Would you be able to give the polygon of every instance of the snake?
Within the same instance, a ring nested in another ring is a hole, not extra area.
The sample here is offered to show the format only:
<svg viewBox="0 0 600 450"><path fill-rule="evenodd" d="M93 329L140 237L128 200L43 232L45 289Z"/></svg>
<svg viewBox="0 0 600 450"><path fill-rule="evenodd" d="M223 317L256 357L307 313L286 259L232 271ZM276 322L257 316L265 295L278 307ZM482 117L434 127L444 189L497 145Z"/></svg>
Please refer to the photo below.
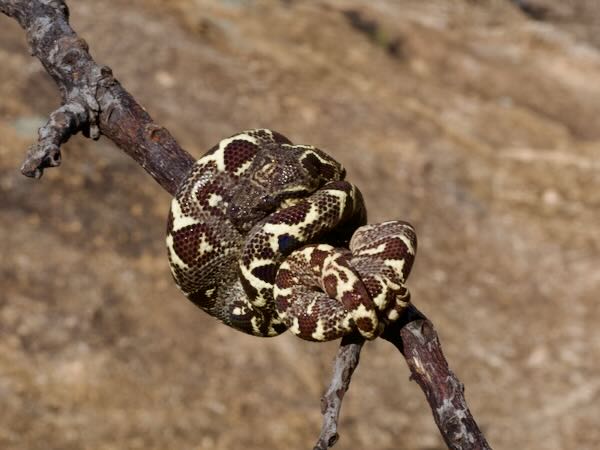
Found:
<svg viewBox="0 0 600 450"><path fill-rule="evenodd" d="M411 269L416 251L416 233L407 222L393 221L368 226L363 196L356 186L345 180L346 172L343 166L319 148L308 145L296 145L280 133L267 129L255 129L241 132L222 140L196 162L180 185L171 203L167 221L166 244L171 272L177 286L190 301L221 322L244 333L265 337L276 336L288 330L299 337L311 341L329 341L354 332L372 340L380 334L385 324L398 318L410 300L405 281Z"/></svg>

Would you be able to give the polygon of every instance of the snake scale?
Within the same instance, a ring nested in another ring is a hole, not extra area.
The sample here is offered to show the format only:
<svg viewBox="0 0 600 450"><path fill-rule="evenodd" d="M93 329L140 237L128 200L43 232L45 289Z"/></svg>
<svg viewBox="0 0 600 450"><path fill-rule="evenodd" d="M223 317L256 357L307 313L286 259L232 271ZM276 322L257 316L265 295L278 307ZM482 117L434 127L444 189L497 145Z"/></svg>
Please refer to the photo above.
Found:
<svg viewBox="0 0 600 450"><path fill-rule="evenodd" d="M344 180L345 169L324 152L312 146L292 144L285 136L266 128L243 132L222 140L197 161L173 198L168 219L166 240L171 271L178 287L197 306L224 323L243 332L259 336L275 336L287 330L304 339L315 341L331 340L356 331L369 340L377 337L386 322L396 320L410 298L404 283L413 263L416 249L416 234L408 223L396 221L366 226L366 212L362 196L356 187Z"/></svg>

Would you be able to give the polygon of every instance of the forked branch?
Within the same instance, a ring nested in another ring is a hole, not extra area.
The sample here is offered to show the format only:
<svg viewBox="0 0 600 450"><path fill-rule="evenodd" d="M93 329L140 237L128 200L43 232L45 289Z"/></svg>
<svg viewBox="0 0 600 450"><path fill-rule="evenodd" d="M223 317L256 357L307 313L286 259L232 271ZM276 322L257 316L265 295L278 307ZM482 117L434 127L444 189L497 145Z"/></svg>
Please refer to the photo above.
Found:
<svg viewBox="0 0 600 450"><path fill-rule="evenodd" d="M464 386L450 369L442 351L440 341L432 323L418 310L410 304L401 318L387 327L381 337L394 345L404 356L411 372L411 379L417 382L425 394L435 421L448 448L454 450L487 450L491 449L468 408L464 394ZM327 450L338 440L337 423L343 398L349 387L351 377L358 363L364 340L359 337L346 337L342 341L336 357L331 383L322 400L323 423L320 437L313 450Z"/></svg>
<svg viewBox="0 0 600 450"><path fill-rule="evenodd" d="M87 44L70 28L68 7L63 0L0 0L0 11L17 20L26 33L32 54L38 57L59 88L64 104L51 114L47 123L40 129L38 142L29 149L21 171L27 176L39 178L45 168L60 165L60 146L79 131L94 139L104 135L130 156L152 176L167 191L173 195L194 163L193 157L180 147L168 131L156 123L113 76L110 68L97 64L90 56ZM463 386L449 369L432 324L417 309L412 309L404 318L389 327L382 337L391 342L403 353L415 379L425 393L446 444L453 449L488 449L489 447L467 408L463 393ZM324 426L316 449L327 449L337 441L337 424L343 396L348 388L353 371L357 367L363 342L360 338L347 337L343 339L336 358L335 369L330 386L323 399Z"/></svg>
<svg viewBox="0 0 600 450"><path fill-rule="evenodd" d="M194 163L194 158L180 147L168 131L154 122L150 116L118 82L113 76L110 68L97 64L89 54L87 43L74 32L68 23L69 14L67 4L62 0L0 0L0 11L17 20L26 33L32 55L36 56L57 84L63 99L63 105L51 114L48 122L39 131L39 140L29 150L21 169L24 175L37 178L41 177L45 168L59 166L61 159L59 147L75 134L81 131L87 136L96 139L104 135L135 160L167 191L174 194L180 182Z"/></svg>

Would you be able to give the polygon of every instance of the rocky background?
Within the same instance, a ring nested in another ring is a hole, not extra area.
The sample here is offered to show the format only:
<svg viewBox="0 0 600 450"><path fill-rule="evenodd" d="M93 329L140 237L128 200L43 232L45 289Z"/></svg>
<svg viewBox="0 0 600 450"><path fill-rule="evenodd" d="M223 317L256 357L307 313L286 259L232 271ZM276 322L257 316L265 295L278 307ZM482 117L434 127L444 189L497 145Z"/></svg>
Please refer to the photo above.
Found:
<svg viewBox="0 0 600 450"><path fill-rule="evenodd" d="M436 325L451 367L465 384L471 409L494 449L597 449L600 445L600 307L600 6L595 1L413 0L336 1L166 0L69 1L73 27L87 40L97 61L111 66L119 80L188 151L198 156L220 139L243 129L270 126L299 143L315 144L339 159L366 197L371 222L402 218L417 226L420 251L409 283L415 303ZM59 101L57 90L37 60L29 56L24 34L13 20L1 16L0 33L0 449L311 449L320 428L319 398L328 381L337 343L311 344L287 335L272 339L251 338L220 325L185 300L171 281L163 240L169 196L135 164L105 139L95 143L78 137L65 146L63 166L34 182L17 171L37 128ZM340 449L444 449L424 397L395 348L380 341L367 345L342 412Z"/></svg>

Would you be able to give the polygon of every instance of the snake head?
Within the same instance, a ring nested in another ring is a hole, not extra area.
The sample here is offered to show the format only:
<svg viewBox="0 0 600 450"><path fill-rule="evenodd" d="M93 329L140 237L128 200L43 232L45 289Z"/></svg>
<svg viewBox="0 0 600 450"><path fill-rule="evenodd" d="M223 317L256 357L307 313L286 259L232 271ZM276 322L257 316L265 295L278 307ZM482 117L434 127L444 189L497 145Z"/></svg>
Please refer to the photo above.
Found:
<svg viewBox="0 0 600 450"><path fill-rule="evenodd" d="M327 182L342 180L345 175L345 169L336 161L320 150L311 146L306 146L283 144L275 144L262 147L257 154L248 168L241 177L234 190L227 212L229 218L236 228L243 233L247 232L258 222L275 211L292 205L299 200L308 196L316 191Z"/></svg>

